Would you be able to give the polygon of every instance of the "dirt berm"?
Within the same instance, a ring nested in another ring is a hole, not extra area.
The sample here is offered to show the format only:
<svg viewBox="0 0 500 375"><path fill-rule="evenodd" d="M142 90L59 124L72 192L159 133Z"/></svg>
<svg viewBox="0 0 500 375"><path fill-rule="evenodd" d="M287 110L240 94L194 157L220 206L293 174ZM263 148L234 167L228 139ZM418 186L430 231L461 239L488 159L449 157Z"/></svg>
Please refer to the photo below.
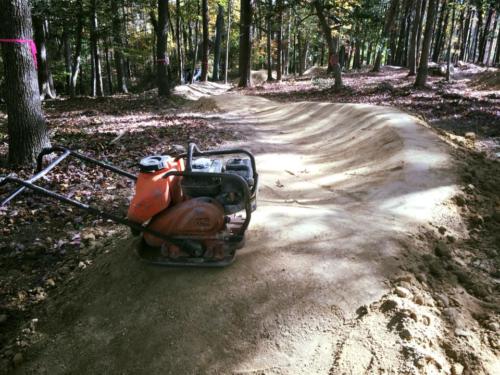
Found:
<svg viewBox="0 0 500 375"><path fill-rule="evenodd" d="M446 222L449 232L460 238L461 225L453 206L445 203L456 193L456 177L447 146L435 134L416 119L393 108L362 105L311 103L280 104L256 97L227 93L207 100L220 111L215 115L223 126L233 126L246 137L238 145L250 148L256 155L260 181L258 206L247 234L247 243L232 266L222 269L179 269L155 268L144 265L134 256L130 239L124 239L112 246L79 276L75 287L67 290L49 306L50 321L40 324L41 339L18 373L75 374L357 374L448 373L460 370L436 343L443 331L431 298L416 293L418 281L401 271L407 266L409 249L421 224ZM388 282L400 274L404 284L395 288Z"/></svg>

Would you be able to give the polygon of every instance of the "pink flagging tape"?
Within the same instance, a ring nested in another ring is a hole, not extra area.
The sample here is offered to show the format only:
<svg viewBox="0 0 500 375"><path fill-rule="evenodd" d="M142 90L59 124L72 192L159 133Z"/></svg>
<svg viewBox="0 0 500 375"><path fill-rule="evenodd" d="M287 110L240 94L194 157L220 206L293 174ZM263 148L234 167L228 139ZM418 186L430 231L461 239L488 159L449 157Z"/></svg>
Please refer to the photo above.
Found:
<svg viewBox="0 0 500 375"><path fill-rule="evenodd" d="M35 69L38 69L37 58L37 50L35 42L33 40L23 39L1 39L0 37L0 43L27 43L30 48L34 63L35 67Z"/></svg>

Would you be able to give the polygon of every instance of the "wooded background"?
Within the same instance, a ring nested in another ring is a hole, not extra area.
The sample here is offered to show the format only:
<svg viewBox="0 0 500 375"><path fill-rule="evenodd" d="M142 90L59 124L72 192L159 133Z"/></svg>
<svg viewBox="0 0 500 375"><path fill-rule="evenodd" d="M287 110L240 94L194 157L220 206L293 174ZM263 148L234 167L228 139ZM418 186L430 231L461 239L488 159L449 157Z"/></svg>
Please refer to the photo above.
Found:
<svg viewBox="0 0 500 375"><path fill-rule="evenodd" d="M409 68L409 75L416 75L415 87L425 87L430 60L447 68L448 80L451 67L461 61L490 66L498 66L500 61L499 14L500 2L493 0L242 0L79 0L0 0L0 38L15 38L34 39L38 50L38 69L35 74L35 66L27 44L1 42L0 97L7 103L10 139L15 143L15 149L9 146L10 154L21 153L9 159L14 163L22 163L48 142L43 136L23 127L42 121L39 99L29 94L39 91L41 100L63 95L74 96L84 95L100 96L157 89L160 96L168 96L172 87L178 84L191 83L193 79L223 81L233 80L244 88L251 85L251 70L266 69L269 82L291 75L301 76L311 65L328 66L327 70L335 79L335 88L342 88L342 72L367 68L377 72L384 63Z"/></svg>
<svg viewBox="0 0 500 375"><path fill-rule="evenodd" d="M238 66L250 62L251 69L280 70L274 74L277 79L289 74L301 75L310 65L328 65L329 54L339 54L331 60L338 61L342 70L357 69L370 64L377 70L383 64L409 67L414 72L415 60L421 57L426 25L432 26L428 58L437 63L445 61L450 53L452 62L464 61L487 65L499 64L499 2L488 0L455 1L451 0L351 0L344 1L322 0L309 1L263 0L250 1L206 0L106 0L35 0L30 2L34 35L38 50L38 78L42 97L53 97L58 94L99 96L132 90L138 91L156 87L156 69L168 71L168 86L181 83L181 72L202 68L202 79L223 80L227 71L230 78L239 76ZM244 55L247 38L251 44L251 55ZM2 23L8 25L7 13L1 12ZM3 68L0 78L4 80Z"/></svg>

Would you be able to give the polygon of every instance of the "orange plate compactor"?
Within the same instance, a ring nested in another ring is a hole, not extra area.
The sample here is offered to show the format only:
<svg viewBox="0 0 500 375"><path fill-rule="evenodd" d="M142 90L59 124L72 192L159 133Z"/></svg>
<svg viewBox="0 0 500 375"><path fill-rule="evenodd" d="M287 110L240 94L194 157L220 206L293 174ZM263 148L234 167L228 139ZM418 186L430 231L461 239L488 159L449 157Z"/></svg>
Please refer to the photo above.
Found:
<svg viewBox="0 0 500 375"><path fill-rule="evenodd" d="M258 179L254 156L244 149L234 149L201 151L194 143L190 143L186 152L176 156L150 156L140 160L138 176L103 162L60 146L44 149L38 158L37 174L25 181L11 175L0 179L0 187L8 183L13 183L20 186L0 202L0 207L5 205L26 189L45 195L130 227L134 235L142 235L138 249L138 253L142 259L154 264L172 266L226 266L234 260L236 250L242 247L252 213L256 208L256 198ZM126 218L122 218L33 184L68 156L96 165L135 181L135 193L130 204ZM62 153L47 166L42 168L44 156L53 153Z"/></svg>

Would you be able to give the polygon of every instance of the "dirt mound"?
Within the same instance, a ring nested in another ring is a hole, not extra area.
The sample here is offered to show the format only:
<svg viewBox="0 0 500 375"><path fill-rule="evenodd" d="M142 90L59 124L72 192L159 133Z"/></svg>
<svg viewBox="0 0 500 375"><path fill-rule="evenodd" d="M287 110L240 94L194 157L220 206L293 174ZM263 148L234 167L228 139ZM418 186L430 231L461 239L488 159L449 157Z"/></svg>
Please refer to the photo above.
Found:
<svg viewBox="0 0 500 375"><path fill-rule="evenodd" d="M176 86L174 90L174 94L178 95L186 99L191 100L197 100L203 97L223 94L224 93L231 89L231 85L227 85L220 83L206 81L208 82L196 82L192 84Z"/></svg>
<svg viewBox="0 0 500 375"><path fill-rule="evenodd" d="M325 66L322 67L318 66L314 66L308 69L304 72L304 76L309 76L313 78L316 77L322 77L327 76L327 67Z"/></svg>
<svg viewBox="0 0 500 375"><path fill-rule="evenodd" d="M496 69L477 74L473 81L473 86L474 86L480 89L489 90L500 90L500 69Z"/></svg>

